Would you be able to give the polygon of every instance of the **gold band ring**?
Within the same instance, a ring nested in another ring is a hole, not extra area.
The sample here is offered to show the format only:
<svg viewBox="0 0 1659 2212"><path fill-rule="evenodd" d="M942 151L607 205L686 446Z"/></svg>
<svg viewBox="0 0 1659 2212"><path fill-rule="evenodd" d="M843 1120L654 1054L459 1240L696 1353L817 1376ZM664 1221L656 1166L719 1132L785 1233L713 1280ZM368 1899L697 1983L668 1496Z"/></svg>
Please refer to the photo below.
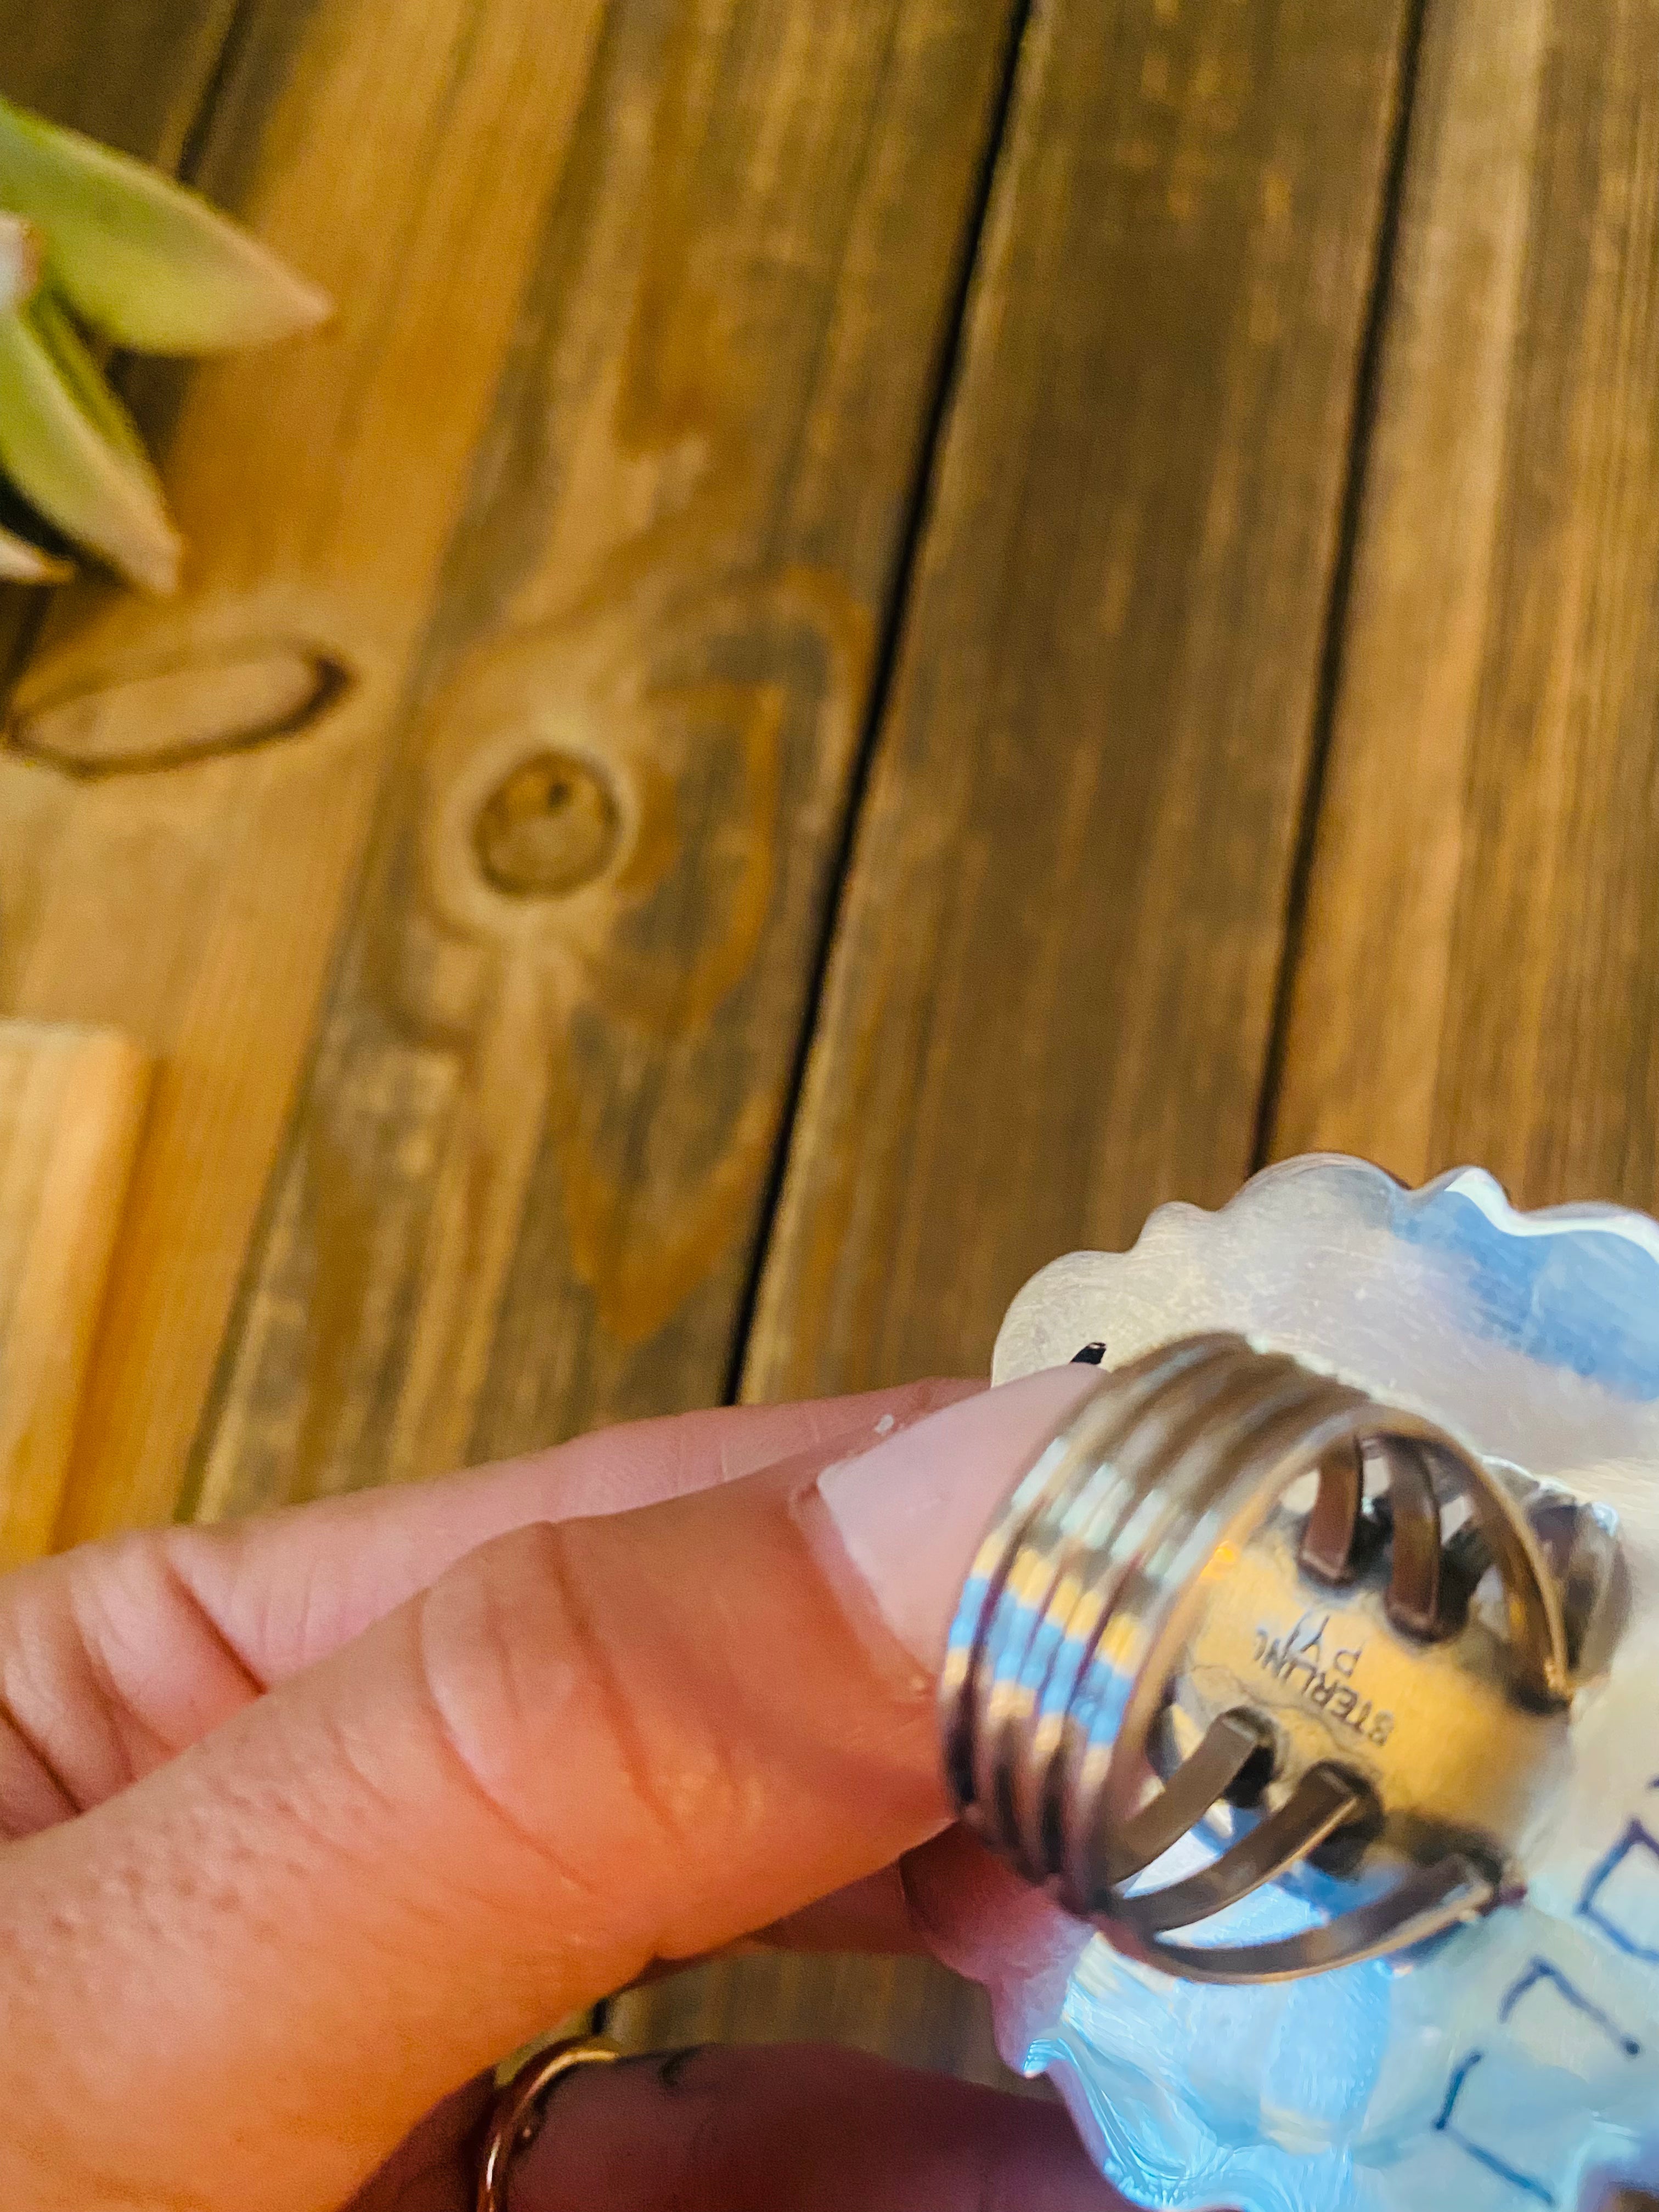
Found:
<svg viewBox="0 0 1659 2212"><path fill-rule="evenodd" d="M615 2063L623 2053L602 2038L585 2036L534 2049L502 2083L489 2118L479 2160L476 2212L507 2212L508 2179L513 2160L534 2141L543 2121L547 2100L560 2080L582 2066Z"/></svg>

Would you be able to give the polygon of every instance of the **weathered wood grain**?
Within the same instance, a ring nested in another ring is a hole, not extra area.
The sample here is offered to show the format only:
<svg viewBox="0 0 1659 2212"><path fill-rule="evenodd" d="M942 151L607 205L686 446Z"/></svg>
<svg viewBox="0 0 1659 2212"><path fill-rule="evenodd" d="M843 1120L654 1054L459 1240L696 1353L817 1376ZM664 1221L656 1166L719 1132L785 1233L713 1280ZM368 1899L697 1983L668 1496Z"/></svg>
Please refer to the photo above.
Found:
<svg viewBox="0 0 1659 2212"><path fill-rule="evenodd" d="M68 1468L73 1430L139 1130L149 1075L149 1065L131 1042L118 1033L58 1024L0 1021L0 1571L40 1553L50 1541Z"/></svg>
<svg viewBox="0 0 1659 2212"><path fill-rule="evenodd" d="M1659 1199L1659 8L1645 0L1470 0L1431 11L1339 702L1273 1135L1277 1152L1329 1146L1373 1155L1410 1180L1465 1158L1491 1166L1523 1203L1589 1195L1652 1207Z"/></svg>
<svg viewBox="0 0 1659 2212"><path fill-rule="evenodd" d="M1011 9L975 0L693 0L672 9L629 0L612 9L532 262L510 370L490 420L410 708L392 726L395 762L368 873L239 1311L201 1453L200 1511L214 1513L433 1471L617 1419L719 1398L769 1175L868 693L871 653L890 594L1003 69Z"/></svg>
<svg viewBox="0 0 1659 2212"><path fill-rule="evenodd" d="M1012 134L998 184L933 518L853 866L744 1378L751 1397L844 1388L935 1367L982 1369L1006 1300L1033 1267L1070 1247L1122 1244L1161 1199L1222 1200L1248 1169L1312 727L1352 410L1409 11L1360 0L1177 6L1170 0L1058 0L1036 15Z"/></svg>
<svg viewBox="0 0 1659 2212"><path fill-rule="evenodd" d="M21 687L0 774L0 998L11 1010L124 1021L162 1063L80 1436L66 1535L172 1511L256 1212L309 1039L325 974L466 472L510 340L528 258L587 89L602 7L538 9L459 0L268 0L246 18L204 151L201 179L336 296L337 320L314 340L144 383L149 422L164 428L167 483L192 550L184 591L165 605L88 585L67 595ZM276 718L244 714L298 658L317 674L308 708ZM95 762L64 758L56 743L68 702L91 702Z"/></svg>

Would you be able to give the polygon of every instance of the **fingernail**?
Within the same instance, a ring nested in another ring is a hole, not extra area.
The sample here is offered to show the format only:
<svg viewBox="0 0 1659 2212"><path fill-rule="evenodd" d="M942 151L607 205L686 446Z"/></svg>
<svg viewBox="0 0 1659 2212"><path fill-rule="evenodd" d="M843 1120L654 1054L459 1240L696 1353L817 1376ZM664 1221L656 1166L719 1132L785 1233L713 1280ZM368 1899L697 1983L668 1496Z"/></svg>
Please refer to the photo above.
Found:
<svg viewBox="0 0 1659 2212"><path fill-rule="evenodd" d="M851 1563L887 1626L929 1671L938 1671L968 1565L997 1507L1076 1404L1100 1386L1096 1370L1070 1365L1039 1373L963 1401L902 1430L856 1457L838 1462L819 1474L815 1489L842 1554Z"/></svg>

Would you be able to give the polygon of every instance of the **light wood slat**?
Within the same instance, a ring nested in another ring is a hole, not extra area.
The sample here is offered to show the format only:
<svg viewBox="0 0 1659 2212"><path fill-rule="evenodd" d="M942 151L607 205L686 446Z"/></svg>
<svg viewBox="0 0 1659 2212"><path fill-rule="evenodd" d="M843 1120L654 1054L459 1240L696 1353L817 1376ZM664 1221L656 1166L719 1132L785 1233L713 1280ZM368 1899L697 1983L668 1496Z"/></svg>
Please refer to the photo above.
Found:
<svg viewBox="0 0 1659 2212"><path fill-rule="evenodd" d="M902 654L863 821L744 1382L751 1398L844 1388L931 1369L982 1369L1007 1299L1034 1267L1071 1247L1123 1244L1160 1200L1222 1200L1246 1172L1271 1019L1346 477L1350 426L1409 10L1363 0L1171 6L1164 0L1062 0L1038 11L970 316L967 356Z"/></svg>
<svg viewBox="0 0 1659 2212"><path fill-rule="evenodd" d="M779 1129L868 689L1004 67L1010 9L977 0L706 0L616 8L532 263L513 367L486 434L471 508L452 549L415 712L392 729L398 758L368 876L231 1341L204 1450L199 1510L209 1514L439 1470L613 1419L720 1398Z"/></svg>
<svg viewBox="0 0 1659 2212"><path fill-rule="evenodd" d="M42 1024L0 1021L0 1571L37 1555L49 1545L68 1466L73 1430L150 1078L148 1062L129 1040L116 1032Z"/></svg>
<svg viewBox="0 0 1659 2212"><path fill-rule="evenodd" d="M240 40L203 164L203 179L337 298L337 321L314 340L144 381L151 419L167 425L167 480L193 550L183 592L166 605L90 586L69 594L24 682L0 779L0 871L11 907L0 950L0 996L10 1010L120 1020L164 1060L82 1423L64 1534L74 1536L172 1510L257 1209L309 1037L327 964L474 448L507 349L546 198L568 162L599 43L600 3L526 9L513 0L259 0Z"/></svg>
<svg viewBox="0 0 1659 2212"><path fill-rule="evenodd" d="M1420 105L1413 134L1399 266L1333 744L1273 1138L1277 1152L1331 1146L1372 1155L1411 1181L1463 1159L1491 1166L1524 1204L1587 1195L1653 1206L1659 1199L1659 811L1655 797L1659 703L1659 6L1640 0L1466 0L1430 11Z"/></svg>

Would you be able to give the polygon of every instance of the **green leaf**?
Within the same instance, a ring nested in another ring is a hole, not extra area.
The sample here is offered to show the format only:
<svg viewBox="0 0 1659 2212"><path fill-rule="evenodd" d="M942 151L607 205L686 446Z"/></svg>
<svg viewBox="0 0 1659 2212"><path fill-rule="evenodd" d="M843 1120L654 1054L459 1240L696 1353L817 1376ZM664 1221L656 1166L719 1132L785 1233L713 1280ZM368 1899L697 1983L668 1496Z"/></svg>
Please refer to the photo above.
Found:
<svg viewBox="0 0 1659 2212"><path fill-rule="evenodd" d="M42 252L40 234L33 225L16 216L0 213L0 311L21 302L34 292L40 276Z"/></svg>
<svg viewBox="0 0 1659 2212"><path fill-rule="evenodd" d="M49 288L38 292L27 306L27 319L70 392L95 427L114 446L148 471L150 464L142 437L129 412L109 384L99 363L63 305Z"/></svg>
<svg viewBox="0 0 1659 2212"><path fill-rule="evenodd" d="M0 318L0 467L34 507L70 538L101 556L129 579L159 594L175 589L181 548L135 426L60 308L39 299Z"/></svg>
<svg viewBox="0 0 1659 2212"><path fill-rule="evenodd" d="M71 565L6 530L0 528L0 580L32 584L47 584L65 581L74 574Z"/></svg>
<svg viewBox="0 0 1659 2212"><path fill-rule="evenodd" d="M331 311L325 295L299 277L262 243L216 211L206 200L144 164L0 101L0 207L28 219L45 241L50 279L88 325L121 345L155 354L193 354L263 343L315 325Z"/></svg>

